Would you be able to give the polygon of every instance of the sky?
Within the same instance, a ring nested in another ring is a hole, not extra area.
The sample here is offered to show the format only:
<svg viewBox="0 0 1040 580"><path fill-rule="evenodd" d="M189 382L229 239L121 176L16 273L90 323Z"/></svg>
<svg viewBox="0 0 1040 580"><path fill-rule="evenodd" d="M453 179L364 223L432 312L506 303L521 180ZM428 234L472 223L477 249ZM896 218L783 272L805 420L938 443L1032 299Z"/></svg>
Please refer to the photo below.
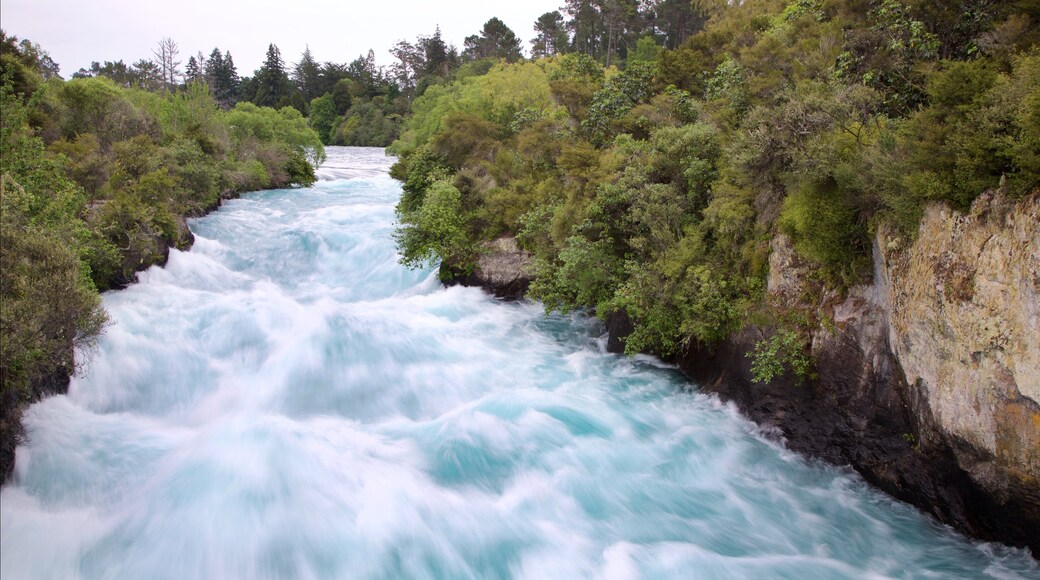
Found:
<svg viewBox="0 0 1040 580"><path fill-rule="evenodd" d="M39 43L59 65L64 78L95 61L122 60L128 65L141 59L150 59L159 40L167 36L178 43L182 62L200 51L207 56L214 47L230 51L241 76L249 76L262 64L269 42L277 45L288 68L308 46L317 61L349 62L373 48L378 64L387 66L394 62L388 51L398 40L414 41L418 35L430 36L439 24L445 41L462 49L464 37L478 33L486 20L497 16L519 36L524 53L529 53L534 21L545 12L559 9L564 0L364 0L178 0L174 2L157 2L149 0L1 0L0 21L5 33Z"/></svg>

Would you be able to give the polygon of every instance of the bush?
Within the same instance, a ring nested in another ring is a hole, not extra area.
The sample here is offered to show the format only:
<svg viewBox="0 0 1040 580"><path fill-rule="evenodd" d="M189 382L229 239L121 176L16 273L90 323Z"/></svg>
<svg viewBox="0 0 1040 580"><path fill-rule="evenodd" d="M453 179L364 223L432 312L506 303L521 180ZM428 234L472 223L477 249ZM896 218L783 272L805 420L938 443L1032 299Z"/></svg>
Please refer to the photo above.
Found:
<svg viewBox="0 0 1040 580"><path fill-rule="evenodd" d="M756 344L753 351L746 355L753 360L751 370L753 380L758 383L768 383L788 371L792 372L800 383L807 379L811 372L811 361L806 352L806 346L802 338L796 331L781 329L768 339L764 339Z"/></svg>
<svg viewBox="0 0 1040 580"><path fill-rule="evenodd" d="M870 246L865 225L860 222L851 192L839 188L833 178L822 181L812 181L804 183L785 200L779 222L781 228L794 242L799 254L817 263L825 277L832 283L848 285L854 283L870 257Z"/></svg>
<svg viewBox="0 0 1040 580"><path fill-rule="evenodd" d="M439 260L446 261L465 266L475 254L475 249L467 234L466 221L462 214L461 194L448 180L434 182L427 190L418 209L410 214L410 219L398 227L394 235L398 245L401 263L410 268L420 268L434 265Z"/></svg>

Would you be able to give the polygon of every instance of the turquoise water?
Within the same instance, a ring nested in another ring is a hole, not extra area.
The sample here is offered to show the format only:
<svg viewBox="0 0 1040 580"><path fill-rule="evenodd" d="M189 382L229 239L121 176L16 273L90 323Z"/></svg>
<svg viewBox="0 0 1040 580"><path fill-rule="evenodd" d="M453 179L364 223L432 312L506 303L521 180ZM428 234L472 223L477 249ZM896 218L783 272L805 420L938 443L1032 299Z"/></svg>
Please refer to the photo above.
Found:
<svg viewBox="0 0 1040 580"><path fill-rule="evenodd" d="M104 297L113 321L84 375L74 380L69 393L34 404L25 417L31 441L18 450L15 480L0 495L0 577L7 578L889 578L1036 578L1040 570L1024 551L968 541L871 488L847 471L815 464L773 442L729 406L697 392L674 371L650 359L606 355L601 325L584 317L546 317L538 305L501 303L474 289L440 287L432 271L409 271L398 266L391 236L399 186L385 174L390 161L378 150L333 148L316 187L251 194L192 224L198 240L191 252L172 252L168 266L146 271L137 285Z"/></svg>

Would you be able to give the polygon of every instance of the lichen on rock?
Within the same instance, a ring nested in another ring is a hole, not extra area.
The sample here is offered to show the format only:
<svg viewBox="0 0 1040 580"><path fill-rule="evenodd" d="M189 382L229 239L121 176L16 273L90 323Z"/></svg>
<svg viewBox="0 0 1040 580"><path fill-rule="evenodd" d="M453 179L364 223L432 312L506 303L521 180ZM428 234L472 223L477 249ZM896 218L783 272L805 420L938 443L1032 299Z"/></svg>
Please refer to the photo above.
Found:
<svg viewBox="0 0 1040 580"><path fill-rule="evenodd" d="M531 254L519 247L514 237L502 237L484 244L474 264L467 268L458 269L452 265L441 264L441 278L447 285L458 284L483 288L500 299L518 300L524 297L534 275L534 269Z"/></svg>

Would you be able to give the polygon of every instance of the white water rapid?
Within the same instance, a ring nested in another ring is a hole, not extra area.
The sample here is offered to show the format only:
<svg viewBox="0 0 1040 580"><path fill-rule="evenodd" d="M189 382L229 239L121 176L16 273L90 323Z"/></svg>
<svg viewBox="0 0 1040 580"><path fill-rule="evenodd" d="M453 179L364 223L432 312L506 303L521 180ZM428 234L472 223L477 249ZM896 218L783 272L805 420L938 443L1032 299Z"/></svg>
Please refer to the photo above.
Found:
<svg viewBox="0 0 1040 580"><path fill-rule="evenodd" d="M582 317L545 316L539 304L503 304L474 289L441 287L432 271L409 271L398 265L391 233L400 187L385 174L391 162L380 150L332 148L315 187L252 193L191 224L198 240L190 252L173 251L166 268L151 268L133 286L103 297L113 320L84 374L73 381L68 395L51 397L29 408L25 419L30 441L18 450L16 473L0 495L0 577L16 579L542 578L1037 578L1037 564L1023 551L969 541L869 487L850 472L813 463L767 439L731 407L695 391L678 373L648 358L628 358L604 353L601 324Z"/></svg>

